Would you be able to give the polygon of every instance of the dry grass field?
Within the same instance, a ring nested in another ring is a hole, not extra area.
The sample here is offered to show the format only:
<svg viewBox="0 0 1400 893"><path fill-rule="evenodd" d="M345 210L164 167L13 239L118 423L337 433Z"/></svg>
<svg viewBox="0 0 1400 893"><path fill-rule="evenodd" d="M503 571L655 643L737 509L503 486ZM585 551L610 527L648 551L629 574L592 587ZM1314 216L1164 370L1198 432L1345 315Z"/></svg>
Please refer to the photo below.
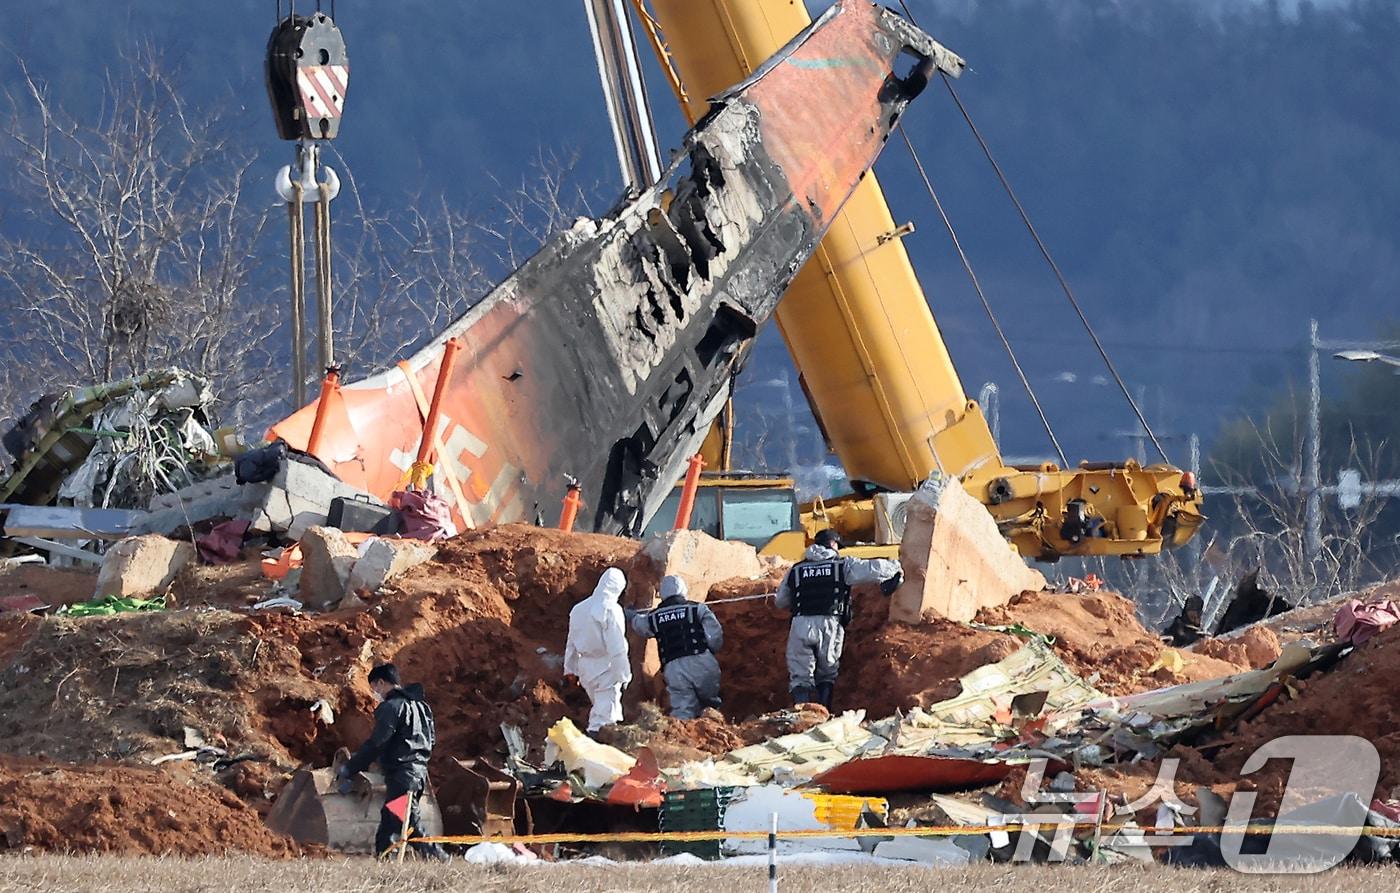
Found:
<svg viewBox="0 0 1400 893"><path fill-rule="evenodd" d="M422 864L380 865L364 859L269 861L246 858L197 859L39 856L0 859L0 893L123 893L152 890L162 893L210 893L229 890L247 893L417 893L421 891L472 891L482 893L619 893L626 890L677 893L697 891L766 891L766 871L761 867L609 865L565 865L534 867L475 867L458 862L448 866ZM1247 876L1228 871L1201 871L1139 866L1098 867L981 866L961 869L841 867L791 867L780 871L780 890L798 893L838 890L877 890L883 893L911 893L933 889L972 893L1227 893L1279 893L1302 890L1336 893L1373 893L1400 888L1400 869L1342 869L1315 876Z"/></svg>

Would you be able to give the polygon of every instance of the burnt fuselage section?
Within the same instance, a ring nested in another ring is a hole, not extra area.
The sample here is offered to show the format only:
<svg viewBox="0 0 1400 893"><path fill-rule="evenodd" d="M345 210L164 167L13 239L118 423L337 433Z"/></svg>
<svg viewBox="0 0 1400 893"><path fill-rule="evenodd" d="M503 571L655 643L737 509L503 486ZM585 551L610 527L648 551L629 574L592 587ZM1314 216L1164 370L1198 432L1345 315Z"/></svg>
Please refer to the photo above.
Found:
<svg viewBox="0 0 1400 893"><path fill-rule="evenodd" d="M550 242L428 347L398 368L345 387L328 408L319 457L348 481L385 495L402 484L422 432L424 393L432 393L445 340L458 336L466 347L447 383L437 447L436 484L465 524L557 517L567 474L578 479L594 530L616 533L638 531L665 496L717 416L753 338L881 148L902 111L936 68L957 75L963 62L889 10L851 0L834 6L747 80L714 100L711 112L692 129L660 185L626 199L603 219L582 219ZM310 405L273 429L295 446L304 446L316 408Z"/></svg>

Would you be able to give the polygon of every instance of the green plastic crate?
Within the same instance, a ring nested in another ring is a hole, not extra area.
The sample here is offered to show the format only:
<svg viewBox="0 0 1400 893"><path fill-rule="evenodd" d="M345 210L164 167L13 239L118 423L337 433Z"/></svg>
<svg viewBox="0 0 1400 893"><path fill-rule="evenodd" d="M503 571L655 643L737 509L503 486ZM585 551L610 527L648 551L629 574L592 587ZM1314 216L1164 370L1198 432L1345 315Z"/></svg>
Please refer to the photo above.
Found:
<svg viewBox="0 0 1400 893"><path fill-rule="evenodd" d="M735 787L667 792L660 809L659 824L661 832L721 830L727 806L735 794ZM720 840L704 841L662 841L661 851L664 856L689 853L706 860L716 860L721 857Z"/></svg>

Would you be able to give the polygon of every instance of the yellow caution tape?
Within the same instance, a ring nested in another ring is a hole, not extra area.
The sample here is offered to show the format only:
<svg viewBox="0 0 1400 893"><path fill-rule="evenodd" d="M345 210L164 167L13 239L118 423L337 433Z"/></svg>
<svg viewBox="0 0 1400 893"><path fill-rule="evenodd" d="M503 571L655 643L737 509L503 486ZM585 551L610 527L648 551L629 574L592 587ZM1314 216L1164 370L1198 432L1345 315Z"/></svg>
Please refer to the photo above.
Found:
<svg viewBox="0 0 1400 893"><path fill-rule="evenodd" d="M996 832L1016 833L1028 828L1098 828L1106 835L1128 832L1149 836L1212 834L1272 835L1294 834L1307 835L1343 835L1400 838L1400 828L1350 827L1318 825L1250 825L1239 828L1224 826L1154 828L1134 825L1100 825L1092 820L1072 821L1055 821L1048 815L1043 822L977 826L938 826L903 828L781 830L776 834L779 839L884 837L927 837L981 835ZM501 836L466 835L412 838L411 843L467 845L490 842L508 845L519 844L688 842L723 840L767 840L769 831L740 831L706 830L674 832L621 832L601 834L566 833Z"/></svg>

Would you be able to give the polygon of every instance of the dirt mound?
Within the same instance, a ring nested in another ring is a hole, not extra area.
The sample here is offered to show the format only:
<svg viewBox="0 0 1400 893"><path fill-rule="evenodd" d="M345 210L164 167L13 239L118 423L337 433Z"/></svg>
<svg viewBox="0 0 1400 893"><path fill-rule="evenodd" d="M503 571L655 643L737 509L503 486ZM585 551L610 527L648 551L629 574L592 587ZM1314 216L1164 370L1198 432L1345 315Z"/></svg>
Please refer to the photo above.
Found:
<svg viewBox="0 0 1400 893"><path fill-rule="evenodd" d="M501 757L501 723L520 727L528 744L539 750L548 727L565 715L582 725L589 709L585 693L561 681L568 613L610 564L622 568L630 580L625 603L650 606L659 576L635 540L511 525L467 533L443 545L436 559L409 572L363 608L310 615L230 611L267 592L254 563L187 570L172 589L179 610L92 618L0 618L0 747L15 754L74 762L133 761L184 750L187 728L233 755L253 757L216 775L211 769L183 763L187 789L215 791L215 781L262 812L292 769L303 761L325 766L337 748L357 746L369 732L374 702L364 678L374 662L394 660L407 681L423 683L437 717L439 764L453 757ZM724 601L775 592L784 569L776 566L764 580L730 580L714 587L709 598L727 633L721 659L725 710L678 722L639 702L660 694L637 684L628 693L627 714L636 723L615 733L628 749L647 743L669 765L809 728L827 718L824 711L791 712L784 654L790 617L764 598ZM889 601L874 587L858 587L835 709L865 709L873 718L954 696L960 677L1021 647L1024 636L942 622L913 627L887 621ZM1118 596L1034 594L981 618L988 623L1020 625L1055 637L1057 650L1071 665L1111 691L1130 691L1237 671L1237 665L1192 655L1181 678L1151 667L1165 650L1133 617L1131 604ZM334 709L334 722L325 725L313 708L320 701ZM144 768L132 776L134 786L164 776ZM157 821L149 816L136 821L130 835ZM160 851L165 839L156 835L148 851Z"/></svg>
<svg viewBox="0 0 1400 893"><path fill-rule="evenodd" d="M1292 760L1274 760L1245 777L1239 771L1258 748L1278 737L1293 735L1357 735L1370 741L1379 751L1381 771L1376 794L1386 796L1400 783L1400 703L1395 699L1389 682L1400 672L1400 627L1377 635L1329 670L1291 684L1296 693L1267 706L1257 717L1220 732L1210 732L1190 744L1175 745L1165 756L1181 760L1174 779L1178 796L1187 803L1196 803L1195 789L1202 785L1227 798L1236 791L1256 791L1255 816L1275 816L1292 768ZM1126 793L1131 798L1149 788L1161 764L1155 761L1077 772L1081 786L1102 787Z"/></svg>
<svg viewBox="0 0 1400 893"><path fill-rule="evenodd" d="M31 595L36 596L52 607L91 599L95 591L97 574L95 570L64 568L55 568L40 564L22 564L0 570L0 597Z"/></svg>
<svg viewBox="0 0 1400 893"><path fill-rule="evenodd" d="M588 710L585 694L562 685L562 655L571 605L588 594L607 565L618 565L629 575L628 599L650 604L657 576L633 540L513 525L464 535L443 547L436 560L409 573L368 608L317 615L249 614L206 608L83 619L51 617L25 622L0 673L0 738L11 753L83 762L180 752L186 726L234 754L254 753L270 768L237 785L251 792L277 787L277 778L305 760L325 765L339 746L357 746L369 730L374 704L364 677L372 663L393 659L407 680L423 683L437 714L440 758L499 754L501 722L520 725L531 744L542 741L545 728L566 714L581 722ZM235 580L248 575L236 568L186 579L185 600L239 600ZM323 725L310 708L323 700L336 712L334 724Z"/></svg>
<svg viewBox="0 0 1400 893"><path fill-rule="evenodd" d="M1296 697L1273 704L1253 720L1242 724L1233 737L1236 741L1212 761L1215 768L1233 778L1254 750L1277 737L1291 735L1353 735L1365 738L1377 748L1382 764L1378 790L1384 794L1400 784L1400 701L1395 697L1394 680L1400 676L1400 626L1383 632L1358 647L1332 670L1295 682ZM1261 791L1268 788L1266 781L1277 779L1279 791L1290 770L1287 762L1274 761L1259 773Z"/></svg>
<svg viewBox="0 0 1400 893"><path fill-rule="evenodd" d="M296 843L265 828L259 816L232 793L217 786L178 778L160 770L114 765L76 766L0 757L0 849L21 850L29 849L126 854L166 854L188 856L240 853L271 857L288 857L303 854Z"/></svg>
<svg viewBox="0 0 1400 893"><path fill-rule="evenodd" d="M1268 627L1256 626L1237 636L1226 639L1207 639L1197 644L1193 650L1195 654L1214 658L1254 669L1263 668L1273 663L1281 654L1282 644L1278 635Z"/></svg>
<svg viewBox="0 0 1400 893"><path fill-rule="evenodd" d="M1053 649L1077 672L1109 694L1126 694L1167 685L1222 677L1248 668L1248 664L1239 664L1201 654L1179 651L1184 665L1178 674L1166 668L1151 669L1162 659L1166 646L1138 622L1132 602L1116 593L1102 592L1075 595L1040 592L1019 595L1006 606L980 612L977 621L990 625L1019 625L1054 638Z"/></svg>

